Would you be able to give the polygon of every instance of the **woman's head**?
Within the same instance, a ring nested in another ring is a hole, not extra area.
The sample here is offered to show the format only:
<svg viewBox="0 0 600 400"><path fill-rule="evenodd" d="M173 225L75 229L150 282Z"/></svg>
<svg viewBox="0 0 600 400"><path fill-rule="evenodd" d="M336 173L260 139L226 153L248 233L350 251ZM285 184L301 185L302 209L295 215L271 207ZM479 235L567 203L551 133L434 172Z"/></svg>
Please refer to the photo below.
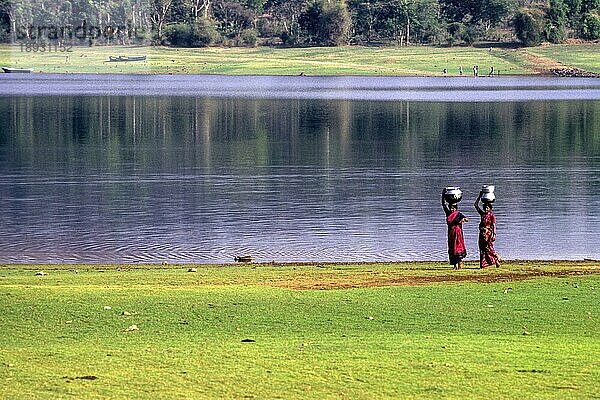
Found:
<svg viewBox="0 0 600 400"><path fill-rule="evenodd" d="M456 203L452 203L449 205L449 209L453 211L457 210L458 208L458 204Z"/></svg>
<svg viewBox="0 0 600 400"><path fill-rule="evenodd" d="M492 208L493 208L491 203L485 203L484 202L483 207L485 211L492 210Z"/></svg>

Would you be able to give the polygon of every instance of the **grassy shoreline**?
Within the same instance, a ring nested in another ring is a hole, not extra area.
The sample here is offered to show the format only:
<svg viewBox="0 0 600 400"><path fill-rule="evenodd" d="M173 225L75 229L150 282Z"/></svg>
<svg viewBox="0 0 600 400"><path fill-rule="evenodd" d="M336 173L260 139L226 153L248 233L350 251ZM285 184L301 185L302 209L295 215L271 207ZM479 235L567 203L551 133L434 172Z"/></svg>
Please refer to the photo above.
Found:
<svg viewBox="0 0 600 400"><path fill-rule="evenodd" d="M205 264L191 263L145 263L117 264L104 263L94 264L0 264L0 277L6 278L5 274L30 275L38 272L42 277L50 273L109 273L113 274L146 273L166 279L175 276L174 286L180 282L181 272L194 272L203 278L196 282L202 285L223 284L218 278L229 274L227 283L233 285L242 284L269 285L300 289L314 289L360 287L379 287L401 285L465 282L489 283L530 279L546 277L559 277L600 274L600 260L586 259L582 260L504 260L501 268L492 268L480 269L477 261L466 261L462 270L456 272L447 262L437 261L357 262L266 262ZM327 280L327 286L320 285Z"/></svg>
<svg viewBox="0 0 600 400"><path fill-rule="evenodd" d="M509 260L503 262L501 268L492 268L480 269L477 261L466 261L462 270L456 271L446 262L426 261L372 262L278 262L207 264L177 263L147 264L143 263L127 264L5 264L0 266L0 277L6 278L5 274L31 277L34 272L43 276L56 273L63 274L95 273L119 275L134 274L147 274L146 280L140 281L143 286L151 282L160 284L159 277L168 285L189 284L183 272L196 272L190 276L198 276L202 278L193 281L195 285L210 285L214 284L271 286L295 289L338 289L362 287L380 287L402 285L406 286L427 284L471 282L482 283L506 282L548 277L561 277L600 274L600 260ZM124 279L128 284L137 285L136 281ZM168 283L172 277L173 282Z"/></svg>
<svg viewBox="0 0 600 400"><path fill-rule="evenodd" d="M593 55L600 53L600 43L585 44L552 45L530 48L472 47L445 47L423 46L399 47L375 47L353 46L325 48L280 48L268 47L246 48L206 48L192 49L157 47L73 47L71 52L49 51L27 51L19 45L0 45L0 66L31 68L36 72L59 73L118 73L149 74L212 74L235 75L287 75L332 76L343 75L376 76L459 76L461 66L464 76L473 76L472 66L479 65L479 76L487 76L492 66L496 75L552 75L554 70L570 71L575 70L600 75L600 60ZM108 62L110 56L128 56L146 55L148 60L140 62Z"/></svg>
<svg viewBox="0 0 600 400"><path fill-rule="evenodd" d="M597 395L600 367L596 354L600 351L600 261L506 261L502 268L479 270L474 262L461 271L453 271L443 262L334 264L140 265L2 265L0 271L0 398L23 399L57 399L71 397L86 399L257 398L363 399L384 398L589 398ZM430 279L422 282L402 282L415 277ZM475 277L497 277L489 281L469 279ZM447 280L450 276L470 278L458 281Z"/></svg>

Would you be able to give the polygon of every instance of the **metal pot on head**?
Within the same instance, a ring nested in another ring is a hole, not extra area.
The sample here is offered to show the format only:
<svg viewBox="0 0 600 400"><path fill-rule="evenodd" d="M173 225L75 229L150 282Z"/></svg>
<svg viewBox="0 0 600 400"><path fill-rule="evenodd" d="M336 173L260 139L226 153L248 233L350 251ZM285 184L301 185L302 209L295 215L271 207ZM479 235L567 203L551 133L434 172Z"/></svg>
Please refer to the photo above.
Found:
<svg viewBox="0 0 600 400"><path fill-rule="evenodd" d="M494 193L495 187L494 185L483 185L481 191L482 195L481 198L482 202L490 204L494 202L496 198Z"/></svg>
<svg viewBox="0 0 600 400"><path fill-rule="evenodd" d="M446 187L444 195L444 199L449 203L451 204L455 204L461 201L462 199L462 192L459 187Z"/></svg>

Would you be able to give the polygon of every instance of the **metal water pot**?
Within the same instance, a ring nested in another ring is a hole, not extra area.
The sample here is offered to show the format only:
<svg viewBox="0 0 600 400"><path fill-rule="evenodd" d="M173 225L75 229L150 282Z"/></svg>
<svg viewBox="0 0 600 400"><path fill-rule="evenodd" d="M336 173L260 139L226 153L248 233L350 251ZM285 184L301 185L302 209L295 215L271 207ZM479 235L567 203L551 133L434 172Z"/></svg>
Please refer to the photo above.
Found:
<svg viewBox="0 0 600 400"><path fill-rule="evenodd" d="M444 197L447 202L451 204L455 204L461 201L462 197L462 192L459 187L446 187L446 191L445 192Z"/></svg>
<svg viewBox="0 0 600 400"><path fill-rule="evenodd" d="M494 192L495 188L495 186L493 185L483 185L481 191L482 195L481 200L485 203L492 203L496 200Z"/></svg>

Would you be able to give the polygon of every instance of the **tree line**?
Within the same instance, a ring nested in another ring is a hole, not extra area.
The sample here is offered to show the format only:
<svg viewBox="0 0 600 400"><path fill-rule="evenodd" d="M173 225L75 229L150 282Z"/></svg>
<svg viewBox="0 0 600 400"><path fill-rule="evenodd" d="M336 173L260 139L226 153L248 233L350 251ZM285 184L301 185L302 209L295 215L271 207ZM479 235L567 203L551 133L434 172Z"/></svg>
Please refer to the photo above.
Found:
<svg viewBox="0 0 600 400"><path fill-rule="evenodd" d="M90 44L121 44L150 43L177 46L197 47L215 45L235 46L274 45L303 46L336 46L350 44L394 44L402 46L411 44L468 45L481 40L513 42L518 41L526 46L537 45L544 41L559 43L571 38L587 40L600 40L600 0L69 0L0 0L0 40L4 42L33 41L82 41Z"/></svg>

